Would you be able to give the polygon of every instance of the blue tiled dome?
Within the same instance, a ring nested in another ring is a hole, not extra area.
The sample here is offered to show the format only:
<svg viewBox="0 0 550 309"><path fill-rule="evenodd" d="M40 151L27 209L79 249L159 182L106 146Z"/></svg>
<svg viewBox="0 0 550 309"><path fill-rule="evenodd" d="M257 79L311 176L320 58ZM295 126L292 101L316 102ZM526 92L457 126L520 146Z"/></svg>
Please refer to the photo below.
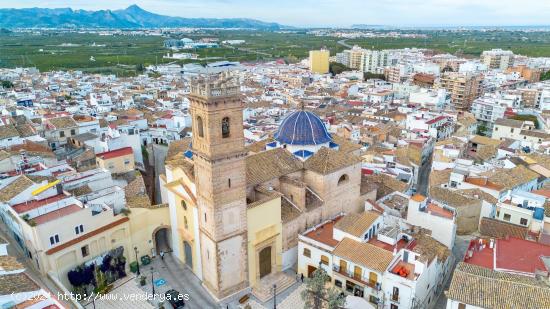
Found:
<svg viewBox="0 0 550 309"><path fill-rule="evenodd" d="M323 144L331 141L332 139L329 133L328 133L324 124L318 116L311 112L300 110L291 113L283 120L275 136L275 139L282 144L299 145L314 145Z"/></svg>

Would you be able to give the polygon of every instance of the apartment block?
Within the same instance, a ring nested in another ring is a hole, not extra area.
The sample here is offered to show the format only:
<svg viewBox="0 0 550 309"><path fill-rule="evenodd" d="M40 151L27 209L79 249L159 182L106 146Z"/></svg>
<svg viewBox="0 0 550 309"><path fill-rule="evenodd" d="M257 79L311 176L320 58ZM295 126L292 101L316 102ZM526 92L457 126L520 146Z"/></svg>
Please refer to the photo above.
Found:
<svg viewBox="0 0 550 309"><path fill-rule="evenodd" d="M309 52L309 68L311 72L321 74L325 74L329 72L329 62L330 52L327 50L321 49L323 50L313 50Z"/></svg>
<svg viewBox="0 0 550 309"><path fill-rule="evenodd" d="M513 52L508 50L497 49L493 49L489 51L484 51L481 56L481 62L487 65L488 69L498 69L505 70L511 66L513 62L514 56Z"/></svg>
<svg viewBox="0 0 550 309"><path fill-rule="evenodd" d="M481 85L483 80L481 75L473 74L464 74L452 72L448 72L441 77L440 86L448 91L451 96L451 103L455 109L464 111L469 109L474 100L481 95L482 89Z"/></svg>

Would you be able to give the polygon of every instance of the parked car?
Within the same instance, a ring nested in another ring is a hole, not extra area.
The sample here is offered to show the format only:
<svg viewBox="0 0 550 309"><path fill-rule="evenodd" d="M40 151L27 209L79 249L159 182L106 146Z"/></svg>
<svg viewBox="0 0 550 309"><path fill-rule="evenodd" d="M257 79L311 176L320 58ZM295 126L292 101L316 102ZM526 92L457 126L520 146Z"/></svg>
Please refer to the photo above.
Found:
<svg viewBox="0 0 550 309"><path fill-rule="evenodd" d="M177 291L173 289L170 290L168 290L165 294L166 299L172 307L172 308L177 309L184 308L185 304L184 299L184 295Z"/></svg>

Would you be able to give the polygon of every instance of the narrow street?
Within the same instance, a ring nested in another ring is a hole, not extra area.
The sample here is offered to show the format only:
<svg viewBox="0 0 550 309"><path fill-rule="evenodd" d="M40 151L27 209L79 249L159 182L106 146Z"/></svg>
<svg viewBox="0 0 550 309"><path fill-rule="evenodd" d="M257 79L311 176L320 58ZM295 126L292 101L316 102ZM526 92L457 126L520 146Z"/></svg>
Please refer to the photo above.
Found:
<svg viewBox="0 0 550 309"><path fill-rule="evenodd" d="M429 182L429 178L431 170L433 158L434 157L431 153L427 161L419 168L418 182L416 187L417 193L421 194L425 196L428 196Z"/></svg>
<svg viewBox="0 0 550 309"><path fill-rule="evenodd" d="M469 243L473 236L465 235L457 235L455 238L455 243L454 247L452 251L453 264L450 270L442 289L441 293L438 298L433 308L436 309L442 309L446 308L447 300L446 295L445 297L444 291L448 290L452 277L454 270L459 262L463 260L465 254L468 247Z"/></svg>

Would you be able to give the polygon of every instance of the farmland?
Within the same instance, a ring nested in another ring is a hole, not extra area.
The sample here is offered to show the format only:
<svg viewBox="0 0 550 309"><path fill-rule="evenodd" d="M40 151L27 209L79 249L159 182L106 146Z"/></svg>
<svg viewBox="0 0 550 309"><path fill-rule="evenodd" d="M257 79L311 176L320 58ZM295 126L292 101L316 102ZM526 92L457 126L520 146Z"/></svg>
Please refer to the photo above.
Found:
<svg viewBox="0 0 550 309"><path fill-rule="evenodd" d="M0 33L0 67L34 66L42 71L57 70L81 70L89 72L110 73L125 75L134 75L137 67L172 62L172 60L162 58L169 50L163 47L163 42L169 36L133 35L101 35L93 33L59 32L47 31L39 34L23 33ZM197 53L201 63L223 60L249 62L278 59L294 62L306 57L309 50L324 47L330 49L332 54L344 50L344 46L338 44L339 38L326 36L313 36L304 32L280 33L267 31L223 30L205 30L200 32L170 37L175 38L188 37L195 40L203 38L217 38L220 42L224 40L245 40L246 44L235 46L222 46L218 48L190 50L185 52ZM383 49L413 47L434 49L439 52L446 52L467 57L477 56L484 50L493 48L512 49L515 53L530 56L543 56L550 57L550 32L478 31L423 31L429 38L367 38L347 40L347 44L360 46L366 48ZM198 60L177 60L179 64Z"/></svg>

